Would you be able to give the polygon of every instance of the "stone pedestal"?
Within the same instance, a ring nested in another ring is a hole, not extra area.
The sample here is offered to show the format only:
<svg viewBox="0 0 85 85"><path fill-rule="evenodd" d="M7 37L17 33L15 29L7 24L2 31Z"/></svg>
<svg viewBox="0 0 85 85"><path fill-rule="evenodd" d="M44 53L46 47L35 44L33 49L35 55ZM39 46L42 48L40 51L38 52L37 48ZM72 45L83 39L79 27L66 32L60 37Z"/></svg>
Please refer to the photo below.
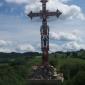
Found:
<svg viewBox="0 0 85 85"><path fill-rule="evenodd" d="M55 82L59 81L57 82L63 82L64 79L62 73L60 74L57 73L56 68L52 67L54 66L48 65L46 66L33 66L32 72L31 73L28 78L30 79L28 80L39 80L37 81L41 80L39 81L45 81L43 82L51 80L51 82L55 81ZM54 84L53 83L53 85L54 85ZM58 83L58 85L59 85L59 84Z"/></svg>

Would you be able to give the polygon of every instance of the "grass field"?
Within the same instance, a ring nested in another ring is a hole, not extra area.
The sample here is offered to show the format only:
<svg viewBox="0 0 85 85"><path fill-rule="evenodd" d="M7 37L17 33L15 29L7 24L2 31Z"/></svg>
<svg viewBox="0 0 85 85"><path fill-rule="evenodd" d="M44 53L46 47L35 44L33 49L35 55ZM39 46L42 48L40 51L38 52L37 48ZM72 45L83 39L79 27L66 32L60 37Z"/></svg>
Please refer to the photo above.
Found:
<svg viewBox="0 0 85 85"><path fill-rule="evenodd" d="M4 63L0 63L0 85L27 85L28 81L27 82L28 76L31 72L33 64L34 65L40 65L42 61L41 60L41 56L37 56L35 57L30 58L28 57L20 57L16 58L16 56L14 59L14 56L11 60L11 58L7 58L9 59L9 62ZM56 58L54 55L50 55L49 58L49 60L50 64L54 65L56 67L57 71L63 72L65 80L64 85L84 85L85 81L85 60L83 59L77 58L73 58L67 57L69 58L63 57L56 56ZM81 81L77 84L76 84L78 80Z"/></svg>

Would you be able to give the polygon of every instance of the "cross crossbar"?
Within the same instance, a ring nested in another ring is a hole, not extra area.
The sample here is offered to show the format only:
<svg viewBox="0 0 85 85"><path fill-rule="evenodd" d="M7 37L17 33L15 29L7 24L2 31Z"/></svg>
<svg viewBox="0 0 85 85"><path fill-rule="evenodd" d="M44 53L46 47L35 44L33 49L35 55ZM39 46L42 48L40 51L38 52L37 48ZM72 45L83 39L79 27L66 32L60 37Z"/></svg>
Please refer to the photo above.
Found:
<svg viewBox="0 0 85 85"><path fill-rule="evenodd" d="M56 16L57 18L63 13L61 12L57 9L57 11L55 12L50 12L46 11L46 13L43 13L41 10L40 13L33 13L32 11L27 15L32 19L34 17L38 17L43 18L44 15L47 19L49 16Z"/></svg>

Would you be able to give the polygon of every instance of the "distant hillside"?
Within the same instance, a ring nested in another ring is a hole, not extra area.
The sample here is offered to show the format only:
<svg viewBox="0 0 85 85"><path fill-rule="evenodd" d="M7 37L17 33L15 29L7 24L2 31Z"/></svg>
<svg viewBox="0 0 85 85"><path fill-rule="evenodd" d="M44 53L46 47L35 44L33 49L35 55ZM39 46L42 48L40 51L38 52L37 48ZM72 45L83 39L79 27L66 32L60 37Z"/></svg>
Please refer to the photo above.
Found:
<svg viewBox="0 0 85 85"><path fill-rule="evenodd" d="M68 57L73 58L78 58L85 59L85 50L82 49L78 51L72 51L64 52L60 51L48 54L50 55L48 56L53 56L57 57L68 58ZM32 52L20 53L13 52L11 53L6 53L0 52L0 58L7 58L20 57L30 57L41 56L41 53L36 52Z"/></svg>
<svg viewBox="0 0 85 85"><path fill-rule="evenodd" d="M53 53L55 55L57 56L55 57L59 56L57 57L61 56L59 57L65 57L70 58L68 57L73 58L78 58L85 59L85 50L82 49L78 51L73 51L63 52L61 51Z"/></svg>
<svg viewBox="0 0 85 85"><path fill-rule="evenodd" d="M6 53L0 52L0 58L1 58L5 57L3 58L10 57L20 57L18 56L25 57L29 57L36 56L40 56L40 53L36 52L32 52L20 53L13 52L11 53Z"/></svg>
<svg viewBox="0 0 85 85"><path fill-rule="evenodd" d="M18 64L22 63L20 64L24 63L22 62L24 58L31 58L36 56L40 56L41 54L37 52L33 52L19 53L14 53L16 52L8 53L4 53L0 52L0 63L4 63L13 62L11 61L18 63Z"/></svg>

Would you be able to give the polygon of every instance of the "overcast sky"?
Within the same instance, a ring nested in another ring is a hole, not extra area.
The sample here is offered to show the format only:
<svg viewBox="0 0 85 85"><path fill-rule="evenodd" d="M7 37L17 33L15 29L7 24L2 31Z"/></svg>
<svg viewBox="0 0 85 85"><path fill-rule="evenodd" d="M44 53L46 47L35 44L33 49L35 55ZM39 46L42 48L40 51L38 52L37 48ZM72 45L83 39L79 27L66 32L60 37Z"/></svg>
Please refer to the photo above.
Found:
<svg viewBox="0 0 85 85"><path fill-rule="evenodd" d="M35 18L31 21L27 15L31 10L34 12L39 12L41 9L41 4L39 1L41 0L0 0L0 52L23 52L36 51L40 51L40 33L41 19L39 18ZM85 35L84 37L85 31L85 0L47 0L49 1L47 4L47 10L52 11L56 11L56 9L59 9L62 13L63 14L59 17L61 18L51 17L49 17L48 22L48 24L50 28L50 52L61 51L70 51L82 49L85 49Z"/></svg>

